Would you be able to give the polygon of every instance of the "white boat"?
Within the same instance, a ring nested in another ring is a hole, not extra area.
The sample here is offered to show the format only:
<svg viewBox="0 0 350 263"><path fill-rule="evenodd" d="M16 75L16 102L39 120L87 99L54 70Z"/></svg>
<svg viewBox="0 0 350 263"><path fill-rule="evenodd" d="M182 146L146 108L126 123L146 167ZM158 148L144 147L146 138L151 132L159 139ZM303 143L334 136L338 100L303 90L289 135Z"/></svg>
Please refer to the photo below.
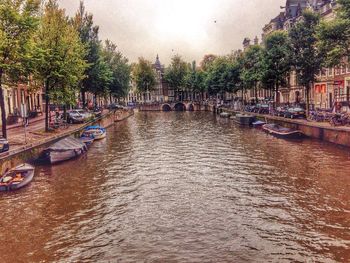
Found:
<svg viewBox="0 0 350 263"><path fill-rule="evenodd" d="M4 174L0 179L0 191L6 191L17 190L29 184L32 180L34 176L35 169L34 167L30 165L25 163L18 166Z"/></svg>
<svg viewBox="0 0 350 263"><path fill-rule="evenodd" d="M226 112L222 112L221 114L220 112L220 117L223 118L230 118L231 114L230 114Z"/></svg>
<svg viewBox="0 0 350 263"><path fill-rule="evenodd" d="M95 139L93 140L100 140L106 138L106 129L100 126L89 126L84 129L84 133L83 131L82 137L91 137Z"/></svg>
<svg viewBox="0 0 350 263"><path fill-rule="evenodd" d="M67 137L57 142L44 151L45 158L44 156L44 158L52 164L58 163L61 162L77 157L81 155L87 151L87 147L86 144L72 137Z"/></svg>

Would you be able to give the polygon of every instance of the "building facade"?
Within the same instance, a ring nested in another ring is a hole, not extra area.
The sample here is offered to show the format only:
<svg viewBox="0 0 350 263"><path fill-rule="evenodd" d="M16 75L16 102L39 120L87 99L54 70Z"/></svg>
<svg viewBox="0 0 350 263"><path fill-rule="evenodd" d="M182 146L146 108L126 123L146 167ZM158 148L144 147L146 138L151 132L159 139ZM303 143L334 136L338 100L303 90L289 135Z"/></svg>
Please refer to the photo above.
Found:
<svg viewBox="0 0 350 263"><path fill-rule="evenodd" d="M7 85L3 85L5 106L7 122L7 124L13 124L17 123L21 121L23 116L35 117L39 114L43 114L42 113L44 109L43 104L43 99L44 93L42 88L35 87L30 81L26 83L22 83ZM1 124L1 117L0 122Z"/></svg>
<svg viewBox="0 0 350 263"><path fill-rule="evenodd" d="M350 67L346 60L343 65L333 68L326 68L322 69L317 78L310 93L310 102L312 107L317 108L332 108L336 105L340 105L344 107L349 107L350 85ZM309 9L319 13L323 21L330 21L336 17L336 13L335 11L337 4L335 0L287 0L282 12L263 27L262 39L263 43L267 36L273 32L279 30L283 30L288 31L294 24L300 20L302 13L305 9ZM304 104L306 100L305 88L298 83L295 72L291 72L287 82L287 86L279 88L279 93L273 95L279 97L279 101L283 104ZM247 41L245 41L244 48L247 48ZM250 99L252 94L248 94L248 100Z"/></svg>
<svg viewBox="0 0 350 263"><path fill-rule="evenodd" d="M131 87L126 99L126 102L130 105L141 103L158 103L171 102L175 100L174 95L174 90L169 88L167 83L164 78L165 68L161 63L158 54L156 57L155 63L152 64L153 69L156 76L156 84L154 88L149 91L140 93L137 89L135 81L131 81Z"/></svg>

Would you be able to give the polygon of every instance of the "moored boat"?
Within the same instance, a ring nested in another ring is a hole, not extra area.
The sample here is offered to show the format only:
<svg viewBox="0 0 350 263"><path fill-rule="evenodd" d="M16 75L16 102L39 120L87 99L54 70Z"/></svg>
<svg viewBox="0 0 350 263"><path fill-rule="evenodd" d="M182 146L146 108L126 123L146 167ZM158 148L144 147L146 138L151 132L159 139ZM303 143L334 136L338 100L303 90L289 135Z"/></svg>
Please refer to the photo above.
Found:
<svg viewBox="0 0 350 263"><path fill-rule="evenodd" d="M35 169L34 167L30 165L25 163L18 166L5 173L0 179L0 191L6 191L17 190L27 185L33 180Z"/></svg>
<svg viewBox="0 0 350 263"><path fill-rule="evenodd" d="M266 124L266 122L258 120L258 121L253 122L252 124L254 128L262 128L262 126Z"/></svg>
<svg viewBox="0 0 350 263"><path fill-rule="evenodd" d="M222 112L221 114L220 112L220 117L223 118L230 118L231 114L230 114L226 112Z"/></svg>
<svg viewBox="0 0 350 263"><path fill-rule="evenodd" d="M53 164L61 162L77 157L81 155L87 151L87 147L86 144L72 137L67 137L57 142L52 145L47 149L44 152L44 158L52 164Z"/></svg>
<svg viewBox="0 0 350 263"><path fill-rule="evenodd" d="M106 136L106 129L100 126L90 126L85 128L83 133L82 136L83 137L93 137L95 141L96 140L100 140L105 138Z"/></svg>
<svg viewBox="0 0 350 263"><path fill-rule="evenodd" d="M268 133L275 136L275 137L287 139L300 139L304 137L305 137L305 135L302 131L288 128L286 128L276 124L266 124L262 126L262 129Z"/></svg>
<svg viewBox="0 0 350 263"><path fill-rule="evenodd" d="M239 124L242 125L247 126L251 126L252 124L256 119L256 117L254 116L249 115L237 114L235 117L234 121Z"/></svg>

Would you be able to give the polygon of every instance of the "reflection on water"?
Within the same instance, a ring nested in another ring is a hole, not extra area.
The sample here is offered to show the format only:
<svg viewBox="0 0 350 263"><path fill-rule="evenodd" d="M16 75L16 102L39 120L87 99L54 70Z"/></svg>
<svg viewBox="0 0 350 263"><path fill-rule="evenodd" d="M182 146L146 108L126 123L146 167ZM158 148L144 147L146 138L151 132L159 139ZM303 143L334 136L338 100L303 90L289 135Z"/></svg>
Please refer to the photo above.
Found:
<svg viewBox="0 0 350 263"><path fill-rule="evenodd" d="M239 127L227 120L219 119L208 113L173 113L138 113L132 118L109 129L107 139L94 144L88 154L77 160L51 167L38 167L33 183L22 191L1 195L0 262L192 262L304 262L308 260L318 262L350 262L350 165L349 150L310 140L302 142L290 142L273 138L260 131Z"/></svg>

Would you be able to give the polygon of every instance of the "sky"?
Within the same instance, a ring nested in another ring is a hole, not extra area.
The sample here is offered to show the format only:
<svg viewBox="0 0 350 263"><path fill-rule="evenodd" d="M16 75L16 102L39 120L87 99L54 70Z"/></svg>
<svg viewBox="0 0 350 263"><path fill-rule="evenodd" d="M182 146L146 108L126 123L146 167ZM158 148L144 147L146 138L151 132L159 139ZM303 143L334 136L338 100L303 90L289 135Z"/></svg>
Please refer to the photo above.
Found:
<svg viewBox="0 0 350 263"><path fill-rule="evenodd" d="M253 40L257 36L261 39L262 27L281 12L280 6L285 6L286 0L84 0L86 10L94 15L95 24L100 26L100 36L102 40L109 39L118 45L119 50L133 63L141 56L153 62L158 53L161 63L167 65L175 54L181 55L185 60L190 62L194 60L200 62L205 54L225 55L234 50L241 49L244 37L248 37ZM67 15L74 15L79 5L79 0L59 0L60 6L66 9Z"/></svg>

